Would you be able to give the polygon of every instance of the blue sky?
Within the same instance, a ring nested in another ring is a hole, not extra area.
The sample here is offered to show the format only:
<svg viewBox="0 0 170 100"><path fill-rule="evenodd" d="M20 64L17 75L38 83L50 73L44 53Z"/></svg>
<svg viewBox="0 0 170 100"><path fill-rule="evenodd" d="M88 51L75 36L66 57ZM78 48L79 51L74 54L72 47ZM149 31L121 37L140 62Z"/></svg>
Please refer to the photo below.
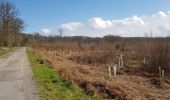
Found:
<svg viewBox="0 0 170 100"><path fill-rule="evenodd" d="M131 20L135 19L136 18L132 16L137 16L138 21L140 17L142 20L148 20L148 19L152 20L151 17L162 12L163 13L169 16L170 6L170 0L9 0L14 3L15 3L16 7L20 10L21 15L20 15L23 20L25 21L26 25L25 32L43 32L47 34L55 33L56 35L58 32L58 28L63 28L65 35L73 35L102 36L108 34L110 34L128 36L127 28L126 30L126 34L120 33L118 29L123 30L119 25L119 27L112 25L111 25L113 20L117 22L118 20L122 20L122 21L126 19L131 21L129 22L132 23ZM100 27L95 27L89 28L89 26L93 26L97 24L104 25L103 28L99 26ZM135 36L139 36L132 32L130 35ZM106 26L112 26L113 28L105 29L106 28L108 28ZM140 34L138 35L140 36L145 33L144 32ZM143 16L147 16L147 19L146 18L144 19ZM74 29L68 30L72 27L76 29ZM133 30L133 26L129 28ZM116 32L112 30L114 29L115 30L116 27ZM92 24L88 25L91 21ZM78 29L80 25L81 29ZM126 26L124 27L128 27L130 26ZM102 31L101 29L97 28L102 28ZM159 27L161 27L160 24ZM168 27L168 25L165 26ZM134 31L137 32L137 30Z"/></svg>

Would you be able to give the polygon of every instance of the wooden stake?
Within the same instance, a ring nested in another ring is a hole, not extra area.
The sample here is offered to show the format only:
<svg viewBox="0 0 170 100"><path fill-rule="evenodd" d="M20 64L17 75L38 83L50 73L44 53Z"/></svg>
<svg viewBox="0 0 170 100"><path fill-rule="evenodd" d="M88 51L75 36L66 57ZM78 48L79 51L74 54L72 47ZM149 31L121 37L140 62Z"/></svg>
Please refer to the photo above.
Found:
<svg viewBox="0 0 170 100"><path fill-rule="evenodd" d="M114 66L113 67L114 76L116 77L117 73L116 65Z"/></svg>
<svg viewBox="0 0 170 100"><path fill-rule="evenodd" d="M146 59L144 57L143 63L146 64Z"/></svg>
<svg viewBox="0 0 170 100"><path fill-rule="evenodd" d="M164 79L164 72L166 71L162 70L162 76Z"/></svg>
<svg viewBox="0 0 170 100"><path fill-rule="evenodd" d="M121 53L120 57L121 61L123 59L123 55Z"/></svg>

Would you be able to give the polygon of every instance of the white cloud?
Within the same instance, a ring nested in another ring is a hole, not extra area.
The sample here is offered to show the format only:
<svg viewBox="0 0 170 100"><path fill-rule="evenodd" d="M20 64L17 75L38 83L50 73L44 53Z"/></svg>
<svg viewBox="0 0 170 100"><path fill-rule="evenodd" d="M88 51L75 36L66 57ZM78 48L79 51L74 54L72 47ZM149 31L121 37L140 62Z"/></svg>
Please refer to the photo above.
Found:
<svg viewBox="0 0 170 100"><path fill-rule="evenodd" d="M71 34L78 35L94 36L103 36L109 34L124 36L144 36L144 34L146 34L150 35L151 29L153 33L153 36L164 36L170 33L170 11L168 12L159 11L154 14L149 16L148 15L138 16L133 16L121 19L119 19L105 20L99 17L92 18L88 20L87 19L87 23L83 25L78 22L76 22L77 24L74 23L74 22L60 25L65 29L69 30L71 30L66 33L68 33L67 35ZM82 29L76 30L80 25Z"/></svg>
<svg viewBox="0 0 170 100"><path fill-rule="evenodd" d="M168 11L168 14L170 14L170 11Z"/></svg>
<svg viewBox="0 0 170 100"><path fill-rule="evenodd" d="M89 20L89 26L95 29L105 29L111 27L112 27L112 22L109 20L103 20L102 18L98 17L90 19Z"/></svg>
<svg viewBox="0 0 170 100"><path fill-rule="evenodd" d="M52 35L51 34L51 30L50 30L46 28L45 28L41 30L40 34L46 36Z"/></svg>
<svg viewBox="0 0 170 100"><path fill-rule="evenodd" d="M62 29L71 30L69 31L74 31L78 29L83 26L83 24L78 22L69 22L71 23L66 23L61 25L60 28Z"/></svg>
<svg viewBox="0 0 170 100"><path fill-rule="evenodd" d="M168 16L162 11L160 11L158 12L154 15L152 16L154 17L158 17L156 18L160 17L158 18L164 18Z"/></svg>
<svg viewBox="0 0 170 100"><path fill-rule="evenodd" d="M139 17L137 16L133 16L128 18L117 20L112 20L112 22L114 26L118 25L129 26L140 26L141 24L141 26L145 25L144 21Z"/></svg>

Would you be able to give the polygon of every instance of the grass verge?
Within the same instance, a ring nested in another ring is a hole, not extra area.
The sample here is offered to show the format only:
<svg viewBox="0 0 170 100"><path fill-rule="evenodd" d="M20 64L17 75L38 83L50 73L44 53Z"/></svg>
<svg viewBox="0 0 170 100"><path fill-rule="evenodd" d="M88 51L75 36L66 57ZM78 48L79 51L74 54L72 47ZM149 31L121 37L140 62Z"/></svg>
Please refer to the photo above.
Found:
<svg viewBox="0 0 170 100"><path fill-rule="evenodd" d="M60 79L59 75L53 68L46 64L42 64L39 62L40 56L35 53L28 51L27 50L28 57L30 61L33 70L34 76L34 77L36 80L38 87L38 89L41 100L95 100L96 98L92 96L87 95L87 94L76 85L67 81Z"/></svg>
<svg viewBox="0 0 170 100"><path fill-rule="evenodd" d="M19 47L12 47L14 48L10 48L7 50L0 51L0 56L1 56L8 53L13 51L17 49Z"/></svg>

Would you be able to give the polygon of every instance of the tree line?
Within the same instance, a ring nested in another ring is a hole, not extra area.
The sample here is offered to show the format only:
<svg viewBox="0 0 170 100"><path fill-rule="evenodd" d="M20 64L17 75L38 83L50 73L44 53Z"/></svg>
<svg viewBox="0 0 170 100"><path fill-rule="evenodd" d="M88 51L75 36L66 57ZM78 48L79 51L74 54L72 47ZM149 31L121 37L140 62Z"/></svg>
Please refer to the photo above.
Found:
<svg viewBox="0 0 170 100"><path fill-rule="evenodd" d="M6 46L10 47L15 46L20 46L21 44L22 38L20 34L22 31L24 27L24 21L20 18L19 17L19 11L15 6L13 3L6 1L0 1L0 46Z"/></svg>

